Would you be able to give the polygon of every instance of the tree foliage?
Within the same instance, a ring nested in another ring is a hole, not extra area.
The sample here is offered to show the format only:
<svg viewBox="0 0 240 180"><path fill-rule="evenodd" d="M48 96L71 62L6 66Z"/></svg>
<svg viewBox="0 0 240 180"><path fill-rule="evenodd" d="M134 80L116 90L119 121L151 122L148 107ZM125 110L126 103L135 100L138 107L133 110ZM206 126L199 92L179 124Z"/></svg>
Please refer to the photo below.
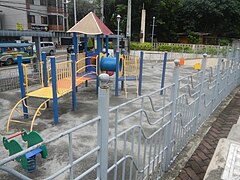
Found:
<svg viewBox="0 0 240 180"><path fill-rule="evenodd" d="M178 40L178 33L190 33L189 35L194 38L190 32L197 32L210 33L212 37L238 38L240 37L240 0L162 0L132 0L132 40L139 40L141 17L141 12L143 5L146 10L146 40L150 41L152 29L152 24L153 16L156 17L156 22L155 33L158 41L164 41L173 42ZM117 23L116 16L120 13L121 19L120 28L125 35L127 20L127 0L104 0L104 22L114 33L117 28ZM78 5L77 6L78 9L77 14L79 20L90 11L100 12L100 0L91 1L85 0L77 0ZM73 7L70 2L69 11L69 16L73 18ZM70 24L74 21L70 18Z"/></svg>

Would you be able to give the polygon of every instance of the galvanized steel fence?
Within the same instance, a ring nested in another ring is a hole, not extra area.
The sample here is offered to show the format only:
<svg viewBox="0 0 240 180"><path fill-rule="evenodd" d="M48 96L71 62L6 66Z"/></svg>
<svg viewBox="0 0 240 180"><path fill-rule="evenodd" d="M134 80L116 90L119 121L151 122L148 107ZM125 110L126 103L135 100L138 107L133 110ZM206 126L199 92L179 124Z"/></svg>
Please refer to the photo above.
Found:
<svg viewBox="0 0 240 180"><path fill-rule="evenodd" d="M163 88L124 103L118 106L109 109L109 89L106 82L107 78L104 74L100 77L101 83L99 90L98 113L97 117L66 131L53 138L5 159L0 160L0 169L10 173L22 179L28 179L25 172L20 174L14 169L7 165L8 162L44 144L49 148L54 147L58 144L64 145L61 142L66 142L66 151L67 157L66 162L62 162L62 167L56 168L55 172L50 174L47 172L42 173L41 179L52 179L56 178L73 179L100 179L104 180L109 179L160 179L177 156L208 117L234 88L238 86L240 82L240 63L239 50L235 49L227 54L227 59L219 56L217 65L209 69L205 68L207 59L205 53L202 62L202 69L196 73L183 78L179 78L179 72L181 68L178 61L175 61L172 84ZM76 148L76 141L81 141L81 137L77 136L76 132L81 132L82 129L86 129L95 135L96 139L91 140L95 147L86 151Z"/></svg>

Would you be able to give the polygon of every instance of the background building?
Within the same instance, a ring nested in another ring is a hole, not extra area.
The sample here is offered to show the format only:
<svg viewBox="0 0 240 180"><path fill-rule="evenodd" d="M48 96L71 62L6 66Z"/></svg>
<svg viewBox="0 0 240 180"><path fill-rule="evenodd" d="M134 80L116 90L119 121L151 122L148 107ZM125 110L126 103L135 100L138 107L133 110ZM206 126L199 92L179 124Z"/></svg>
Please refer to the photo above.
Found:
<svg viewBox="0 0 240 180"><path fill-rule="evenodd" d="M62 36L65 36L65 33L68 29L68 13L66 0L7 0L9 1L4 0L0 0L0 30L16 30L21 31L25 30L36 31L50 31L55 32L55 37L51 38L46 38L40 39L43 41L49 41L60 42L59 38ZM0 37L0 41L11 41L16 37L11 37L10 39L6 37ZM32 41L31 37L19 37L23 40L27 40Z"/></svg>

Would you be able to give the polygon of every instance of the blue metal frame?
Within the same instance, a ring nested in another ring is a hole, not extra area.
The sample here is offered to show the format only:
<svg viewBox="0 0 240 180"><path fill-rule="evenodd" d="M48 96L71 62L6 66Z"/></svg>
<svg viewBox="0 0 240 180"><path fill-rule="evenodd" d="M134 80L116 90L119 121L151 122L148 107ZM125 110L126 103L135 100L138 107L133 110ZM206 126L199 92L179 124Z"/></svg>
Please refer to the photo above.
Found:
<svg viewBox="0 0 240 180"><path fill-rule="evenodd" d="M118 96L118 88L119 74L119 53L117 50L116 55L116 69L115 73L116 71L115 80L115 96Z"/></svg>
<svg viewBox="0 0 240 180"><path fill-rule="evenodd" d="M75 31L73 34L73 41L74 49L74 53L77 54L78 53L78 49L77 45L78 47L77 40L77 34Z"/></svg>
<svg viewBox="0 0 240 180"><path fill-rule="evenodd" d="M72 107L73 111L76 111L76 72L75 74L76 70L76 56L75 54L71 54L72 66Z"/></svg>
<svg viewBox="0 0 240 180"><path fill-rule="evenodd" d="M87 49L88 37L85 33L84 35L84 52L87 52Z"/></svg>
<svg viewBox="0 0 240 180"><path fill-rule="evenodd" d="M24 76L22 64L22 55L18 55L17 58L18 65L19 77L20 84L21 94L21 98L25 98L26 96L26 92L24 84ZM24 118L28 118L28 108L24 105L23 101L22 104L24 114ZM24 100L26 105L27 105L27 100Z"/></svg>
<svg viewBox="0 0 240 180"><path fill-rule="evenodd" d="M167 52L165 52L164 55L163 68L162 74L161 87L159 88L163 88L164 87L165 77L166 70L167 56ZM160 95L164 94L163 93L163 91L160 91Z"/></svg>
<svg viewBox="0 0 240 180"><path fill-rule="evenodd" d="M106 35L106 40L105 38L106 42L105 40L106 49L106 53L108 57L109 44L109 37L110 36Z"/></svg>
<svg viewBox="0 0 240 180"><path fill-rule="evenodd" d="M47 65L46 54L44 51L42 54L43 68L43 75L44 87L47 87L48 85L48 80L47 69Z"/></svg>
<svg viewBox="0 0 240 180"><path fill-rule="evenodd" d="M54 123L57 124L58 122L58 104L57 89L57 85L56 70L55 57L52 57L50 58L51 62L51 66L52 82L52 88L53 98L53 102L54 118Z"/></svg>
<svg viewBox="0 0 240 180"><path fill-rule="evenodd" d="M141 96L142 82L142 78L143 64L143 56L144 54L141 50L140 55L140 61L139 76L139 84L138 91L138 95Z"/></svg>
<svg viewBox="0 0 240 180"><path fill-rule="evenodd" d="M97 35L97 52L98 56L97 60L98 68L96 69L97 73L98 76L100 73L100 66L99 68L100 62L100 58L101 46L101 42L100 35ZM99 82L99 78L97 78L96 81L96 93L98 93Z"/></svg>

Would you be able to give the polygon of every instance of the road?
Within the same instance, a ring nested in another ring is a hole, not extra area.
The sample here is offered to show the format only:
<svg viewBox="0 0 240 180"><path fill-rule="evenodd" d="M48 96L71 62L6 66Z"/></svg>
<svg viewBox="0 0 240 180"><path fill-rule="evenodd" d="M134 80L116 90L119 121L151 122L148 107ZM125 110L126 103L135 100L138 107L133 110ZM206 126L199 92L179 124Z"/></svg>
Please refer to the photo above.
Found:
<svg viewBox="0 0 240 180"><path fill-rule="evenodd" d="M62 61L66 60L66 58L67 54L66 49L57 49L55 54L53 55L55 56L57 61L60 62L58 61ZM3 65L1 68L0 66L0 71L5 70L16 69L17 65L18 64L14 64L9 66ZM46 56L49 57L51 56Z"/></svg>

